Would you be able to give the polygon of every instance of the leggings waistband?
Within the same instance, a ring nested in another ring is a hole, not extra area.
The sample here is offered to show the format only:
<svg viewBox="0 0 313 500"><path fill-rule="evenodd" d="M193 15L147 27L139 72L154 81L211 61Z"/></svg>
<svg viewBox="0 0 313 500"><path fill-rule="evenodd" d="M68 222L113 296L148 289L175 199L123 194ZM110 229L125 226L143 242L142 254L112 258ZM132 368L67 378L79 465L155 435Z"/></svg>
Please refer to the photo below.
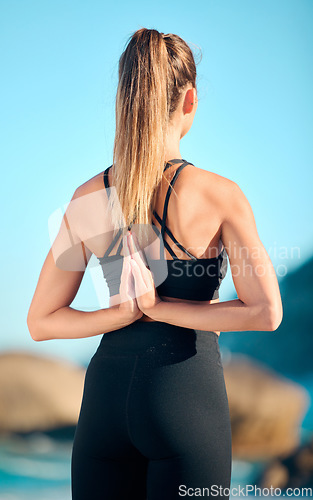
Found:
<svg viewBox="0 0 313 500"><path fill-rule="evenodd" d="M218 335L212 331L206 331L191 329L156 321L150 322L136 321L120 329L103 334L100 344L96 352L97 355L108 356L113 356L146 355L150 354L163 356L167 354L174 356L177 353L184 353L190 355L202 352L210 352L214 346L218 346Z"/></svg>

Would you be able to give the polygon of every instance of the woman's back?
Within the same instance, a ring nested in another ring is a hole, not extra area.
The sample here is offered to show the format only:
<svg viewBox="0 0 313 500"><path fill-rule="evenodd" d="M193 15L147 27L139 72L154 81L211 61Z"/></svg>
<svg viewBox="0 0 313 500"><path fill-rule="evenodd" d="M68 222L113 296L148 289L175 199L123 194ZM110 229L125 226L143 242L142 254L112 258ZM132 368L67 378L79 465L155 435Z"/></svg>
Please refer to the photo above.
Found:
<svg viewBox="0 0 313 500"><path fill-rule="evenodd" d="M167 213L166 225L175 237L184 247L198 259L216 257L221 251L223 247L221 240L221 225L228 208L227 199L230 195L234 182L220 175L197 167L190 163L180 172L175 185L176 197L173 192L169 198ZM162 217L165 199L169 184L180 164L173 164L164 173L165 178L161 182L154 210ZM104 181L104 170L87 181L76 189L74 198L89 195L106 187ZM181 260L190 258L177 248L168 235L166 239ZM90 247L92 243L86 246L99 258L105 254L106 248ZM111 167L108 171L108 181L109 187L113 187ZM165 247L165 255L166 259L172 258L169 252ZM160 228L158 221L154 219L156 226Z"/></svg>
<svg viewBox="0 0 313 500"><path fill-rule="evenodd" d="M205 171L182 159L173 159L166 163L164 175L159 187L152 225L164 244L164 257L167 263L166 276L162 275L158 283L158 262L148 257L148 262L157 283L157 290L162 299L171 300L186 300L206 302L217 301L219 287L227 272L227 255L221 240L221 227L224 214L227 207L224 200L227 192L233 182L217 174ZM98 258L110 290L110 305L119 303L118 293L123 260L122 237L122 228L114 239L110 238L101 246L98 241L95 249L87 242L88 247ZM113 185L111 167L85 183L79 189L81 195L90 194L92 189L96 190L106 187L108 197ZM164 227L162 232L162 218L164 222Z"/></svg>

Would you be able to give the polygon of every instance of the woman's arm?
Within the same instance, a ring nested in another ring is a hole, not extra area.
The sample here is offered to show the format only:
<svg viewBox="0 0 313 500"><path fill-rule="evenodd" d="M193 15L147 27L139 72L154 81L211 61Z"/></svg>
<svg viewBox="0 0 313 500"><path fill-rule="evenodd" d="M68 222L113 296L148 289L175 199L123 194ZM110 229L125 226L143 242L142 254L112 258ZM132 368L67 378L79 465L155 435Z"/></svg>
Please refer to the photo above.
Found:
<svg viewBox="0 0 313 500"><path fill-rule="evenodd" d="M94 311L82 311L69 307L76 295L83 277L83 272L59 270L56 266L50 249L41 271L35 293L28 313L27 320L28 328L33 340L38 341L57 339L64 339L85 338L109 332L118 329L131 323L140 317L142 313L137 316L127 312L123 313L121 309L120 305Z"/></svg>
<svg viewBox="0 0 313 500"><path fill-rule="evenodd" d="M41 271L36 289L28 312L27 323L31 337L36 341L55 339L85 338L101 334L118 329L131 323L142 316L142 312L137 308L136 301L130 298L128 286L131 282L131 270L127 268L127 261L124 257L121 286L121 290L125 295L122 302L116 306L89 312L74 309L69 307L77 293L84 275L85 270L92 253L79 238L73 224L69 227L69 208L64 216L56 239L48 253ZM78 187L72 200L81 195Z"/></svg>
<svg viewBox="0 0 313 500"><path fill-rule="evenodd" d="M270 313L264 304L254 305L249 305L245 304L239 299L229 301L207 304L191 304L179 302L160 302L150 314L146 310L144 314L148 315L155 320L187 328L209 331L247 331L252 330L269 331L273 331L277 329L279 324L271 323Z"/></svg>
<svg viewBox="0 0 313 500"><path fill-rule="evenodd" d="M281 322L283 313L280 292L275 272L270 259L258 235L254 217L251 207L246 197L237 184L231 181L231 188L228 194L227 206L222 218L221 233L221 238L228 254L234 284L239 299L211 304L197 304L177 302L166 302L158 300L152 307L145 308L140 305L145 302L139 300L139 306L143 312L154 320L168 323L183 327L208 331L246 331L250 330L269 331L275 331ZM141 265L141 273L147 273ZM138 263L138 254L135 255Z"/></svg>

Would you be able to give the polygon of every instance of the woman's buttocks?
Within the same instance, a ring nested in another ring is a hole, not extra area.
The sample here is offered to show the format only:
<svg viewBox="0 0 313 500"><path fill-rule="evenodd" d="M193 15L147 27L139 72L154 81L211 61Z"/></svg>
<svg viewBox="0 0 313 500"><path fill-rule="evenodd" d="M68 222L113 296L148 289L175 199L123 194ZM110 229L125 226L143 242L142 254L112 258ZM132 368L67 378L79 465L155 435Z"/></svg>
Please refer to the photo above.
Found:
<svg viewBox="0 0 313 500"><path fill-rule="evenodd" d="M204 450L209 455L213 445L215 457L218 451L221 455L221 462L230 455L230 423L228 402L216 333L209 331L201 331L184 328L160 322L145 323L137 321L126 327L104 334L97 351L89 365L86 376L86 387L84 405L87 415L97 419L95 424L88 433L88 441L90 432L95 432L96 442L104 426L116 425L143 455L153 460L176 456L183 456L197 449L201 455ZM223 436L223 446L216 446L218 434ZM98 410L93 413L88 410L93 403ZM100 444L107 453L108 446L105 442ZM109 424L105 423L109 415ZM115 442L112 454L116 448Z"/></svg>

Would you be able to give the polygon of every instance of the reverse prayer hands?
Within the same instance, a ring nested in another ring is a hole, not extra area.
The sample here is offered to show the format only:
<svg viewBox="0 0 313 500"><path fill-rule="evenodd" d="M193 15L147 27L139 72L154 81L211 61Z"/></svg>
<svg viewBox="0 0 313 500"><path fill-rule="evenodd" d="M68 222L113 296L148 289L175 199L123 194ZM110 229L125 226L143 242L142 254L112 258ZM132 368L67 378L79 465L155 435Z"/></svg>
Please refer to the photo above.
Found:
<svg viewBox="0 0 313 500"><path fill-rule="evenodd" d="M136 235L128 231L127 236L127 243L131 259L129 261L131 268L134 281L135 296L139 309L148 316L157 305L162 301L158 295L156 290L152 273L147 265L146 261L137 240Z"/></svg>
<svg viewBox="0 0 313 500"><path fill-rule="evenodd" d="M136 300L135 295L134 281L132 273L132 268L130 262L131 258L126 238L122 237L125 238L123 242L124 246L125 254L123 258L123 264L119 292L121 301L118 307L120 313L127 323L135 321L139 319L143 316L143 312L139 309L138 304Z"/></svg>

